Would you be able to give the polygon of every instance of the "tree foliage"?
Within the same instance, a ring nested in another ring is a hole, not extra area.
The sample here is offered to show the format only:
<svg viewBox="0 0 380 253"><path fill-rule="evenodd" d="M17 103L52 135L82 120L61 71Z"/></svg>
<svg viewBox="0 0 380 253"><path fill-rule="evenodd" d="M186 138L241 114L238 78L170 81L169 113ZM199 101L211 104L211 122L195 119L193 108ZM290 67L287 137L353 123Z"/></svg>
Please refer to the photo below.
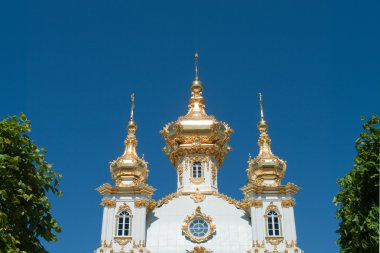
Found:
<svg viewBox="0 0 380 253"><path fill-rule="evenodd" d="M354 160L354 167L347 175L337 181L341 188L341 190L334 199L334 203L338 206L336 217L341 220L337 232L341 235L337 242L341 247L340 253L353 252L351 253L379 252L379 162L380 158L379 154L380 146L380 128L379 130L380 119L377 115L373 117L363 124L363 131L355 142L357 154Z"/></svg>
<svg viewBox="0 0 380 253"><path fill-rule="evenodd" d="M52 169L52 165L45 161L45 156L46 150L35 145L27 135L31 130L31 122L27 120L25 114L18 116L13 116L0 121L0 253L10 252L15 253L21 252L34 253L47 252L40 242L41 238L47 241L57 241L56 232L60 232L61 229L52 215L47 193L55 195L61 196L61 192L58 188L58 179L62 175L55 173Z"/></svg>

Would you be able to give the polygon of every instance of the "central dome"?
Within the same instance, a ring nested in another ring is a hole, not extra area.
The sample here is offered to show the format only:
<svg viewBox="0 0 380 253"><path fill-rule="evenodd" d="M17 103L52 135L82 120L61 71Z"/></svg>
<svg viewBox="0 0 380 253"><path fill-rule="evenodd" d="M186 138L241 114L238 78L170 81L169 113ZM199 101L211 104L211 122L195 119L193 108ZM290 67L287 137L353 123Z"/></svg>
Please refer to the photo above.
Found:
<svg viewBox="0 0 380 253"><path fill-rule="evenodd" d="M195 79L191 85L191 97L189 102L187 115L178 117L177 121L166 124L161 132L167 145L163 149L166 154L169 158L174 167L176 167L178 158L184 155L193 154L206 154L214 156L220 168L225 157L231 149L228 145L228 139L233 131L226 123L217 121L214 116L208 115L205 110L205 101L203 97L203 84L198 78L198 56L196 53L195 58L196 63L195 68Z"/></svg>

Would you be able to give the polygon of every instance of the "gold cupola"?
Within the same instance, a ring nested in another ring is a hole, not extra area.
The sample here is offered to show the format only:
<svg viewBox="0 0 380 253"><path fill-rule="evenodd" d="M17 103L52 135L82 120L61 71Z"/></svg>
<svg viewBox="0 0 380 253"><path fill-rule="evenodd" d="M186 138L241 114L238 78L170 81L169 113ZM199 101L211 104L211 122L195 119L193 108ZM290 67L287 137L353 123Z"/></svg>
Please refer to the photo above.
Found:
<svg viewBox="0 0 380 253"><path fill-rule="evenodd" d="M253 159L249 156L248 164L249 166L247 170L248 178L250 183L261 186L280 186L283 177L286 170L286 162L281 159L272 153L271 148L271 140L267 132L268 126L264 118L263 106L261 93L260 92L259 97L261 113L261 117L259 122L258 127L260 134L258 141L258 145L260 149L259 154Z"/></svg>
<svg viewBox="0 0 380 253"><path fill-rule="evenodd" d="M166 124L161 132L166 143L166 145L163 150L169 158L173 166L177 167L179 160L179 158L190 155L199 154L209 155L215 158L218 168L222 165L224 159L230 151L231 149L228 145L228 141L230 136L233 131L226 123L217 121L214 116L208 115L205 110L205 101L203 97L203 83L199 80L198 71L198 55L196 52L195 57L195 78L190 87L191 95L188 106L188 111L186 115L178 118L177 121Z"/></svg>
<svg viewBox="0 0 380 253"><path fill-rule="evenodd" d="M138 156L136 149L138 142L136 138L135 133L137 129L137 125L134 119L134 93L131 96L131 110L130 119L127 125L128 134L124 142L125 150L123 154L115 160L110 163L110 169L112 177L115 181L116 185L122 187L138 185L146 182L148 175L149 171L147 168L148 162Z"/></svg>

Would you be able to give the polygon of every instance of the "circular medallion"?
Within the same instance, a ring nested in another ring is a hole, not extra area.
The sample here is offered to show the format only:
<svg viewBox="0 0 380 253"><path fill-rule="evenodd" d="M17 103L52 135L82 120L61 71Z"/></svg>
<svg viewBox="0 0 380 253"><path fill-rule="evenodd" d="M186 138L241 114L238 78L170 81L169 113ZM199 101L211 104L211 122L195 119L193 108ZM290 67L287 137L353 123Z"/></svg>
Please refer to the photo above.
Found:
<svg viewBox="0 0 380 253"><path fill-rule="evenodd" d="M196 218L191 221L188 226L190 234L194 236L194 237L201 238L208 234L209 229L209 225L205 220L198 218Z"/></svg>

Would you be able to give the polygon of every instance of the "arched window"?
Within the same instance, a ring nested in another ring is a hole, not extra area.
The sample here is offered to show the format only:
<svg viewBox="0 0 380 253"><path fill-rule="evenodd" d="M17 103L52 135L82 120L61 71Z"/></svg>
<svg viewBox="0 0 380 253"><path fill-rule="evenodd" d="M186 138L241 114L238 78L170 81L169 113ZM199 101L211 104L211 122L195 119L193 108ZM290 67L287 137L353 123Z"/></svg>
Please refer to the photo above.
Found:
<svg viewBox="0 0 380 253"><path fill-rule="evenodd" d="M270 210L267 214L267 226L268 236L280 236L280 221L278 213L276 211Z"/></svg>
<svg viewBox="0 0 380 253"><path fill-rule="evenodd" d="M117 219L117 236L130 236L131 232L131 217L128 211L122 211L118 214Z"/></svg>
<svg viewBox="0 0 380 253"><path fill-rule="evenodd" d="M203 176L202 173L202 166L201 162L194 162L193 164L192 173L192 177L195 178L199 178Z"/></svg>

